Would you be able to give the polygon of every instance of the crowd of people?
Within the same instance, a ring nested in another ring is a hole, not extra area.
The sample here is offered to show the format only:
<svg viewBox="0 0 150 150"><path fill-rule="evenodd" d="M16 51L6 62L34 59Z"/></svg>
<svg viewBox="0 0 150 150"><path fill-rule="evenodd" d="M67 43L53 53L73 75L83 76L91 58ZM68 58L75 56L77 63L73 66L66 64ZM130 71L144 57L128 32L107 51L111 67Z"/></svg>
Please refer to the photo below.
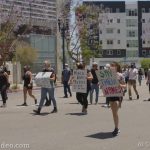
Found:
<svg viewBox="0 0 150 150"><path fill-rule="evenodd" d="M33 110L35 114L40 114L42 109L43 105L50 106L52 101L53 105L53 109L51 113L58 113L57 102L55 98L55 84L57 77L57 76L53 68L51 68L50 63L50 62L46 60L42 69L40 70L43 72L51 72L51 76L49 78L50 83L51 87L41 87L41 96L39 104L37 104L37 98L32 93L33 87L33 83L32 74L30 66L26 65L23 69L24 69L23 77L22 78L24 82L23 87L24 101L22 105L20 106L28 106L27 101L27 94L34 99L34 103L39 106L38 107L37 109ZM116 76L121 88L122 88L124 95L128 90L129 100L133 100L133 97L131 88L133 87L134 91L136 95L136 99L140 99L139 93L137 90L137 81L139 82L139 86L141 86L142 82L142 78L143 79L145 74L142 68L137 69L135 65L136 64L133 64L123 67L118 63L117 62L113 62L110 64L106 64L106 66L102 69L108 69L112 70L116 72ZM93 97L95 97L95 105L96 104L97 104L99 99L99 95L101 87L97 76L96 71L100 69L97 63L95 62L94 62L91 69L87 69L85 64L83 63L77 63L76 65L76 69L83 70L87 70L87 78L86 76L87 84L87 88L86 93L78 92L76 92L76 98L78 102L82 105L82 112L83 114L87 114L88 104L90 103L93 104ZM118 96L113 96L115 97L106 97L106 104L102 106L105 107L111 108L114 121L115 128L112 133L115 137L120 132L119 127L119 122L118 111L121 106L123 98L123 95L122 97ZM6 106L6 102L8 98L7 93L7 91L10 85L9 80L9 76L10 72L4 66L0 66L0 91L3 103L1 107L5 108ZM65 68L62 72L62 76L61 81L63 85L64 89L64 98L72 97L72 92L70 86L73 82L74 81L73 72L69 67L68 64L65 64ZM150 70L149 70L146 75L146 80L147 80L146 84L148 85L149 89L149 94L150 92ZM88 94L89 96L89 103L88 101ZM94 95L94 90L95 92L95 96ZM150 98L147 100L150 101Z"/></svg>

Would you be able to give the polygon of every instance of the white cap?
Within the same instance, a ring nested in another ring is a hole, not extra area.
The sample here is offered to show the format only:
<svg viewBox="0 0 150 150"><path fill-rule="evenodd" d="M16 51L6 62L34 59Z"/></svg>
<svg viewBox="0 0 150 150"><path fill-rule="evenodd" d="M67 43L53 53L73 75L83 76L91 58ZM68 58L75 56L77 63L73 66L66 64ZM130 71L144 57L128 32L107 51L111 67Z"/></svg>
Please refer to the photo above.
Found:
<svg viewBox="0 0 150 150"><path fill-rule="evenodd" d="M93 62L93 65L98 65L97 62Z"/></svg>
<svg viewBox="0 0 150 150"><path fill-rule="evenodd" d="M65 65L66 66L68 66L67 62Z"/></svg>
<svg viewBox="0 0 150 150"><path fill-rule="evenodd" d="M110 68L110 64L106 64L105 68L106 66L106 68Z"/></svg>

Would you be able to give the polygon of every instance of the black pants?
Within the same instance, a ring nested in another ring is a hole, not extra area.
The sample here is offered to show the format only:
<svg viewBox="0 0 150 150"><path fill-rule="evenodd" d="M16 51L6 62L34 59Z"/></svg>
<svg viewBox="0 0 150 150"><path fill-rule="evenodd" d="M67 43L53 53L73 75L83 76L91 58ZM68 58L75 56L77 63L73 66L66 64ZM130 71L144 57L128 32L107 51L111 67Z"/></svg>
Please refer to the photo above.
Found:
<svg viewBox="0 0 150 150"><path fill-rule="evenodd" d="M76 93L76 97L79 103L83 106L84 106L85 109L87 109L88 105L88 100L87 99L89 91L89 89L87 93Z"/></svg>
<svg viewBox="0 0 150 150"><path fill-rule="evenodd" d="M7 85L4 85L0 87L1 96L2 98L3 104L6 104L6 100L8 99L7 94Z"/></svg>
<svg viewBox="0 0 150 150"><path fill-rule="evenodd" d="M106 104L109 105L109 101L107 96L106 99Z"/></svg>

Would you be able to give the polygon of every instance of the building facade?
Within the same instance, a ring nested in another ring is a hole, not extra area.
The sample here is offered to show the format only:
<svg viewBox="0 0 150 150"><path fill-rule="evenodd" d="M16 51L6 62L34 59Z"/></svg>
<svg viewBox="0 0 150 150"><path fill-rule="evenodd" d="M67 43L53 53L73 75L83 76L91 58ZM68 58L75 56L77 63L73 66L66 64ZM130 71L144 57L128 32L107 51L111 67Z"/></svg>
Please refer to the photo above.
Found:
<svg viewBox="0 0 150 150"><path fill-rule="evenodd" d="M19 33L19 32L15 35L19 36L37 50L38 58L36 62L34 62L33 67L33 72L38 72L42 70L44 60L48 60L51 62L51 66L55 69L57 70L58 69L57 62L58 64L57 57L57 4L57 0L8 0L4 0L0 2L0 7L1 5L0 12L0 13L2 17L0 24L1 23L5 22L5 18L7 19L9 15L11 19L12 22L14 19L15 23L18 18L17 25L18 28L19 26L19 31L22 30L22 26L26 26L25 28L25 32Z"/></svg>
<svg viewBox="0 0 150 150"><path fill-rule="evenodd" d="M30 22L30 18L32 21L32 25L43 26L51 26L55 27L56 17L57 12L56 7L57 5L56 0L42 0L44 1L38 0L6 0L2 0L1 5L1 10L4 14L5 15L9 15L9 13L13 11L13 12L17 11L19 11L21 17L23 17L22 24L27 24ZM14 11L13 10L14 8Z"/></svg>
<svg viewBox="0 0 150 150"><path fill-rule="evenodd" d="M150 55L150 1L137 1L133 2L119 1L84 1L83 4L86 5L93 5L104 9L104 12L99 14L99 41L102 48L102 58L104 58L107 62L107 58L111 58L108 60L113 60L113 58L117 58L118 61L124 61L130 62L134 61L134 62L138 61L139 56L140 57L149 57Z"/></svg>

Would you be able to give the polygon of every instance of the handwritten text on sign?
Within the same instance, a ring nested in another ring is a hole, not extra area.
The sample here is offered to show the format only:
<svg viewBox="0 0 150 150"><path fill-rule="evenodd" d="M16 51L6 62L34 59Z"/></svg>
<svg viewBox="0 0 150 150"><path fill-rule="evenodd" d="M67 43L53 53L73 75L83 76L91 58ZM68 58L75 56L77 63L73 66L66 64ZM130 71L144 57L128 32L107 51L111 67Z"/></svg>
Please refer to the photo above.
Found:
<svg viewBox="0 0 150 150"><path fill-rule="evenodd" d="M101 71L97 71L96 73L100 83L100 85L102 88L104 95L104 96L109 97L116 97L120 96L119 97L123 96L123 92L121 86L120 88L120 84L117 78L117 74L114 72L110 70L99 70Z"/></svg>
<svg viewBox="0 0 150 150"><path fill-rule="evenodd" d="M86 93L87 91L87 70L74 70L73 73L73 84L72 88L73 92L75 92Z"/></svg>
<svg viewBox="0 0 150 150"><path fill-rule="evenodd" d="M37 86L47 88L51 88L50 77L52 73L53 72L40 72L36 75L35 80L35 82Z"/></svg>

